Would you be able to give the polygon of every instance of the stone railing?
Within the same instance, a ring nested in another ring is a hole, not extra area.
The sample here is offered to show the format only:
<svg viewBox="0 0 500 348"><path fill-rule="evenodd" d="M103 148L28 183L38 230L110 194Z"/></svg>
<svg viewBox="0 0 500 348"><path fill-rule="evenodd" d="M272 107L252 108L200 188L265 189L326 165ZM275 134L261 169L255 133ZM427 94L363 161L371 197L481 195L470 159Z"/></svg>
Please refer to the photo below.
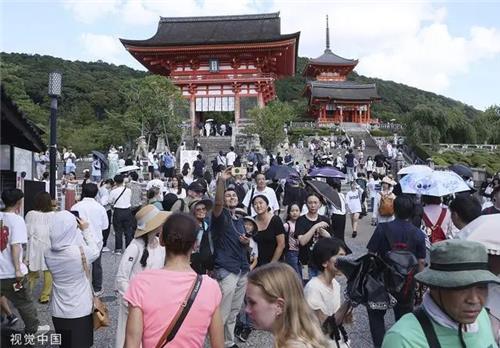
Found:
<svg viewBox="0 0 500 348"><path fill-rule="evenodd" d="M316 122L297 122L293 121L291 122L290 122L288 127L289 129L298 128L317 128L318 126Z"/></svg>
<svg viewBox="0 0 500 348"><path fill-rule="evenodd" d="M380 123L377 128L385 130L396 131L400 131L403 129L403 125L397 123L389 122L383 122L385 123Z"/></svg>
<svg viewBox="0 0 500 348"><path fill-rule="evenodd" d="M495 151L500 149L499 145L491 144L451 144L441 143L437 145L441 151L453 150L460 151L473 151L478 150ZM423 144L421 145L429 147L432 145L430 144Z"/></svg>

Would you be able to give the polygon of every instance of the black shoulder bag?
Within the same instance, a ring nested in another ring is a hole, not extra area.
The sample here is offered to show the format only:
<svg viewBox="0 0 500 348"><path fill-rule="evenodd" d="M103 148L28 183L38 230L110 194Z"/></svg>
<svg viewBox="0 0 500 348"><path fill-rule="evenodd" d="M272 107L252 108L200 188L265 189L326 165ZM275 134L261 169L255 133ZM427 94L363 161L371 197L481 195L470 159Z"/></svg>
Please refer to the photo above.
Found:
<svg viewBox="0 0 500 348"><path fill-rule="evenodd" d="M413 313L419 322L425 335L429 348L441 348L441 346L438 339L434 328L428 316L425 311L422 307L418 307Z"/></svg>
<svg viewBox="0 0 500 348"><path fill-rule="evenodd" d="M200 289L203 277L198 274L195 280L185 299L182 303L170 324L166 329L157 344L155 348L161 348L174 339L189 311Z"/></svg>
<svg viewBox="0 0 500 348"><path fill-rule="evenodd" d="M254 194L255 187L252 187L251 194L248 207L247 208L247 212L248 216L251 216L251 211L252 201Z"/></svg>
<svg viewBox="0 0 500 348"><path fill-rule="evenodd" d="M123 191L122 191L115 201L113 202L112 207L114 210L114 207L117 202L122 196L125 191L126 191L126 187L124 187Z"/></svg>

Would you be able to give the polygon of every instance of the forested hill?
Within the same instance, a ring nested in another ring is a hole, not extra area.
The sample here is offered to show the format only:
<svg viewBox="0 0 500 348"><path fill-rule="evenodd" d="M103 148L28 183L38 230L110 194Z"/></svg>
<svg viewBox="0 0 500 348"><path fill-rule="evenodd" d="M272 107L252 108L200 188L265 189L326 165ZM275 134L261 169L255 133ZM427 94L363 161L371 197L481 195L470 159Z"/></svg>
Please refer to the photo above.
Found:
<svg viewBox="0 0 500 348"><path fill-rule="evenodd" d="M91 146L103 148L112 141L118 142L122 139L109 139L118 125L110 123L107 117L108 113L123 114L129 105L120 89L126 81L147 76L146 72L135 70L125 66L118 66L102 62L93 62L69 61L54 57L13 53L0 53L1 73L2 83L6 91L34 123L44 130L48 130L49 109L50 101L47 95L48 73L56 69L63 72L63 92L59 109L59 144L72 146L85 152ZM450 113L459 114L466 119L471 120L482 114L482 112L455 100L389 81L369 78L352 73L349 77L350 80L365 83L376 83L382 101L373 107L373 116L384 120L399 119L419 105L423 105L433 109L438 108L446 114ZM303 111L306 102L302 95L306 83L301 74L302 70L307 62L307 58L299 58L296 77L287 78L277 82L278 97L283 101L293 101L297 108Z"/></svg>

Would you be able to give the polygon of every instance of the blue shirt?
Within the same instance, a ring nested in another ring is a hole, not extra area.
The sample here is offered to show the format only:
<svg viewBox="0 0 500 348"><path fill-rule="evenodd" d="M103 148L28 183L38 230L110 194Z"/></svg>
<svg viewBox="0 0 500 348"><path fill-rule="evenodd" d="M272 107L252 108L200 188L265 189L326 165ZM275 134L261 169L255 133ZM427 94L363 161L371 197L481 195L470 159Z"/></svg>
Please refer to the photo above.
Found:
<svg viewBox="0 0 500 348"><path fill-rule="evenodd" d="M239 237L245 233L245 229L243 219L233 219L229 210L224 208L221 214L217 217L212 214L212 224L211 226L215 252L215 268L222 268L234 274L245 273L249 270L249 266L247 256L247 250L245 245L240 242Z"/></svg>
<svg viewBox="0 0 500 348"><path fill-rule="evenodd" d="M387 223L379 223L376 228L370 240L367 245L367 249L371 252L383 257L385 256L387 252L391 250L389 242L385 236L386 229L390 235L395 243L402 242L409 244L409 250L414 254L417 259L425 259L426 255L425 241L425 237L424 233L408 221L395 218L395 220ZM412 242L409 240L413 238Z"/></svg>
<svg viewBox="0 0 500 348"><path fill-rule="evenodd" d="M163 158L164 164L166 168L173 168L174 166L174 157L170 154L165 154Z"/></svg>

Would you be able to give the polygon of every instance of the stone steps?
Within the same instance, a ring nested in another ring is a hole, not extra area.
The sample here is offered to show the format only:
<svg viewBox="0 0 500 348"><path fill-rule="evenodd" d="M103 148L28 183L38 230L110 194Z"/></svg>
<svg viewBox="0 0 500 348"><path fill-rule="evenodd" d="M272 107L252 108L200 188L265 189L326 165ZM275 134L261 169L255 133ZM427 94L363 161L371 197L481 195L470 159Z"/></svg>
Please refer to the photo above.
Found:
<svg viewBox="0 0 500 348"><path fill-rule="evenodd" d="M216 137L198 137L197 139L201 146L203 150L203 155L207 163L213 159L218 155L219 151L223 151L224 153L228 152L231 145L231 141L232 137L230 136L219 137L215 136ZM186 141L186 145L187 149L194 149L194 142L192 137L187 137L183 140Z"/></svg>

